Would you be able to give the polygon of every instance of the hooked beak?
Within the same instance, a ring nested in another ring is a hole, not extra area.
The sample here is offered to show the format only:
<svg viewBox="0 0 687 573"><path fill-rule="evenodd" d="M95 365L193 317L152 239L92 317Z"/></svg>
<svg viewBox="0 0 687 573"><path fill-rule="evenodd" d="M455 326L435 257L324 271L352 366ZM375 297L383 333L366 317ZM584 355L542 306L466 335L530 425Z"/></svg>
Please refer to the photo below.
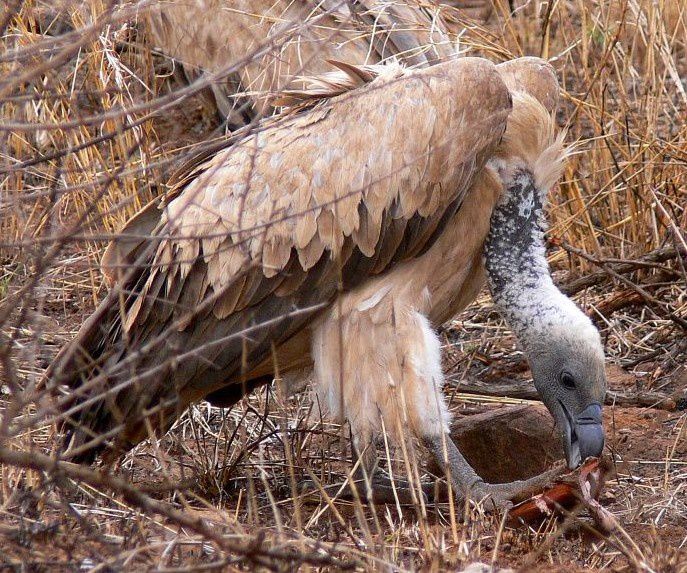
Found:
<svg viewBox="0 0 687 573"><path fill-rule="evenodd" d="M593 403L588 406L574 419L567 407L562 401L558 400L565 417L564 429L564 445L568 466L571 470L575 469L588 457L599 457L603 451L604 443L604 433L601 413L602 409L600 403Z"/></svg>

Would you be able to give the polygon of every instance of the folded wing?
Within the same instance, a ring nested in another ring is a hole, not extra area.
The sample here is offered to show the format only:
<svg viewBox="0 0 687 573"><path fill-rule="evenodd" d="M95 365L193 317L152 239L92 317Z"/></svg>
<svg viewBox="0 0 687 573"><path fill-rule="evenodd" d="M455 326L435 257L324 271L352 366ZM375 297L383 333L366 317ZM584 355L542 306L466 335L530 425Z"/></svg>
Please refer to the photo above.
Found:
<svg viewBox="0 0 687 573"><path fill-rule="evenodd" d="M153 427L166 428L189 403L227 385L235 386L237 400L247 391L241 376L271 356L280 346L309 325L338 295L428 249L442 232L477 173L502 136L511 104L508 91L492 63L477 58L465 58L413 72L393 66L381 70L369 84L294 114L257 131L195 167L172 191L149 245L139 245L134 266L106 300L52 370L57 382L71 388L67 396L76 447L103 432L117 438L114 445L123 450L145 437L144 417L148 416ZM144 214L131 223L139 233Z"/></svg>

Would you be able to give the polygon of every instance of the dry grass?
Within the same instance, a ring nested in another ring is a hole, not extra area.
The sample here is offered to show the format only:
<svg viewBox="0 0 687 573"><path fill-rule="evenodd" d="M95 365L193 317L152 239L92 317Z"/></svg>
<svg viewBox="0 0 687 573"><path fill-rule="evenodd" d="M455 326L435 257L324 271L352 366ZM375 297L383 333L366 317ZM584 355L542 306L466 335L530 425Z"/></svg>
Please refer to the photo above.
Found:
<svg viewBox="0 0 687 573"><path fill-rule="evenodd" d="M320 495L307 499L295 494L295 485L309 478L326 484L343 482L350 468L341 429L322 422L307 395L283 399L275 389L263 389L227 412L201 405L190 410L163 439L139 445L117 468L116 476L69 465L57 468L48 456L54 448L54 427L39 422L18 430L10 421L43 405L34 388L50 360L104 294L97 263L107 240L133 212L158 192L169 174L196 144L221 129L200 80L186 87L169 61L150 52L135 2L10 2L0 9L0 261L0 363L3 373L0 445L4 454L0 480L0 560L9 570L167 570L270 568L447 569L479 561L526 570L687 571L687 418L678 411L611 408L610 442L617 461L617 475L608 485L605 501L624 527L604 540L587 535L584 518L545 523L537 530L502 528L498 518L450 504L413 508L367 506ZM516 3L515 17L508 17L504 1L488 8L485 1L469 13L447 10L463 49L501 61L520 55L541 55L553 61L565 91L559 120L579 147L552 202L551 261L560 283L584 306L602 330L610 360L628 369L610 382L621 390L662 392L681 405L687 397L685 326L687 315L687 122L687 13L679 12L679 2L640 0L541 2ZM452 372L486 377L495 370L512 372L523 360L485 295L445 331L447 364ZM507 401L477 397L452 407L458 412L499 406ZM389 451L390 467L405 470L403 453ZM412 453L405 458L421 467Z"/></svg>

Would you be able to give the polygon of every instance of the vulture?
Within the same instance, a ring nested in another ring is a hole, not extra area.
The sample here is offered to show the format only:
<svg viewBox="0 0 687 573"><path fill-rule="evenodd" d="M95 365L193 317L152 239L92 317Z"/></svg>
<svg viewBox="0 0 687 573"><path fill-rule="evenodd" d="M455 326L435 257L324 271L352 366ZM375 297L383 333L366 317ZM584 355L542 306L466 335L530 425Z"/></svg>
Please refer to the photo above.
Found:
<svg viewBox="0 0 687 573"><path fill-rule="evenodd" d="M553 116L559 94L555 74L548 64L532 57L497 65L481 58L462 57L411 70L398 63L363 65L335 62L340 71L317 78L310 87L286 92L292 107L228 140L224 148L199 157L172 179L168 192L136 214L106 251L102 263L111 288L105 299L51 365L46 375L65 425L64 456L75 460L114 459L154 432L165 432L188 406L204 398L228 407L254 388L290 371L313 367L318 398L334 419L349 421L356 454L374 497L388 499L390 487L377 466L374 444L384 434L397 443L409 435L420 440L446 469L456 493L472 499L487 499L497 508L521 497L540 480L487 484L474 471L450 438L439 339L434 329L469 304L487 281L493 298L525 351L541 398L555 419L570 468L603 451L601 408L605 392L604 356L599 334L587 316L554 286L545 255L543 212L549 191L561 174L567 153L561 136L556 137Z"/></svg>
<svg viewBox="0 0 687 573"><path fill-rule="evenodd" d="M160 51L179 62L190 80L203 71L216 75L210 85L218 110L232 130L256 118L272 114L274 110L269 99L255 96L264 93L277 93L295 84L301 75L312 76L329 71L328 59L372 65L393 57L411 67L423 67L453 55L455 50L442 19L440 7L421 0L391 2L385 0L221 0L160 0L151 4L146 14L151 43ZM249 94L241 99L236 93Z"/></svg>

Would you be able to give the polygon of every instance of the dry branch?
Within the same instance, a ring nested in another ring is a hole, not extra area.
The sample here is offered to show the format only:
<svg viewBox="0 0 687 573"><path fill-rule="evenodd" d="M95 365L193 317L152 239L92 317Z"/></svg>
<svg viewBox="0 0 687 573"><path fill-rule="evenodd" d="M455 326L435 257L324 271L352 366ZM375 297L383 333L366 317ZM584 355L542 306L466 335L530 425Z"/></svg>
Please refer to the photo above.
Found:
<svg viewBox="0 0 687 573"><path fill-rule="evenodd" d="M662 266L659 264L678 258L678 251L673 247L665 247L648 252L634 260L629 259L625 260L619 259L597 259L597 265L608 265L615 273L622 274L627 274L639 270L647 268L651 269L672 270ZM604 270L590 273L572 280L560 286L560 290L565 294L570 296L588 288L599 285L612 276L609 272ZM565 249L576 254L580 255L574 251L569 250L570 245L564 245Z"/></svg>
<svg viewBox="0 0 687 573"><path fill-rule="evenodd" d="M474 378L460 379L454 377L449 379L461 393L498 397L504 397L527 400L540 400L539 394L531 381L527 380L507 380L503 379L498 382L484 382ZM648 407L672 411L677 407L673 397L662 393L645 391L634 393L627 393L608 390L606 394L605 404L626 407L631 406Z"/></svg>
<svg viewBox="0 0 687 573"><path fill-rule="evenodd" d="M332 566L344 569L354 568L357 564L352 561L343 561L327 554L323 555L319 553L323 546L315 547L308 551L300 552L295 549L284 550L266 547L264 533L259 533L240 542L235 541L221 534L218 529L207 524L202 518L194 516L193 512L177 510L169 504L151 498L130 482L116 476L75 464L59 461L35 451L27 452L14 451L6 447L0 447L0 463L47 473L59 482L60 478L67 478L88 484L95 488L102 488L121 496L126 501L146 513L159 515L182 527L187 528L215 544L218 549L240 556L241 560L271 569L277 569L275 562L290 562L295 569L301 564L308 564L316 566Z"/></svg>
<svg viewBox="0 0 687 573"><path fill-rule="evenodd" d="M574 254L599 267L609 276L619 281L640 295L647 305L653 309L658 315L669 319L685 330L687 330L687 319L680 316L671 308L669 304L657 299L644 288L638 285L613 268L604 260L593 256L567 243L562 243L562 247L568 252Z"/></svg>

